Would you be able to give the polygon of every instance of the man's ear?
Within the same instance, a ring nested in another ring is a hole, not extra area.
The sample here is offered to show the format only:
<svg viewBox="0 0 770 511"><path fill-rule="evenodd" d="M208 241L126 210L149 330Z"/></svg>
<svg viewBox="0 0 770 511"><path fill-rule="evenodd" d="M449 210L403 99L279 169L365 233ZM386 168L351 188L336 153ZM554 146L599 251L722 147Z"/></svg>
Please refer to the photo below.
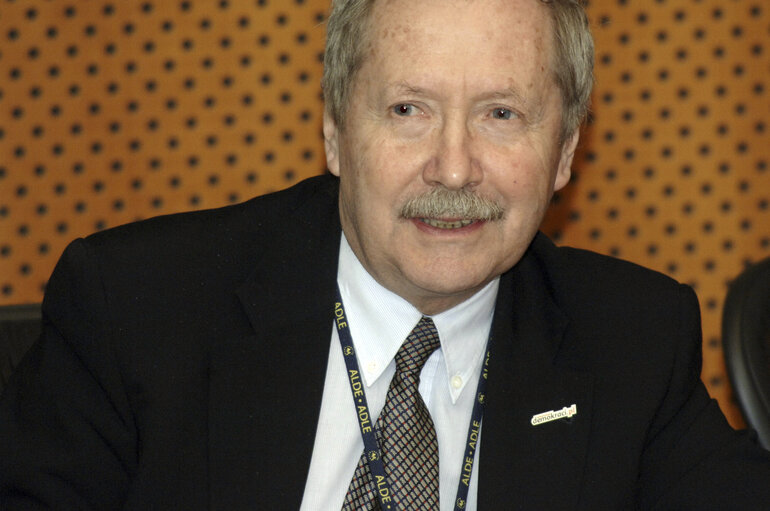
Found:
<svg viewBox="0 0 770 511"><path fill-rule="evenodd" d="M339 155L338 132L338 128L331 114L326 110L324 110L323 119L323 125L324 143L327 165L328 170L334 175L339 177Z"/></svg>
<svg viewBox="0 0 770 511"><path fill-rule="evenodd" d="M571 176L571 167L577 145L579 138L580 129L578 128L562 143L561 153L555 178L554 187L554 191L557 191L564 187L569 181Z"/></svg>

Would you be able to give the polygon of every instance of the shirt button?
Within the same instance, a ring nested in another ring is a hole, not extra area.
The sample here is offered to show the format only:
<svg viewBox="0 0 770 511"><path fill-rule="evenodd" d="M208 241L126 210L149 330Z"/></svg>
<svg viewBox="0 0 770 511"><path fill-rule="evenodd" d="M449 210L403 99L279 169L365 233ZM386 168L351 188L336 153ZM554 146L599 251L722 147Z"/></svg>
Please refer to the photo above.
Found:
<svg viewBox="0 0 770 511"><path fill-rule="evenodd" d="M456 389L458 389L462 386L463 382L462 378L460 376L456 375L451 378L451 386Z"/></svg>
<svg viewBox="0 0 770 511"><path fill-rule="evenodd" d="M370 362L367 366L367 370L369 373L373 373L376 372L377 368L377 363L375 362Z"/></svg>

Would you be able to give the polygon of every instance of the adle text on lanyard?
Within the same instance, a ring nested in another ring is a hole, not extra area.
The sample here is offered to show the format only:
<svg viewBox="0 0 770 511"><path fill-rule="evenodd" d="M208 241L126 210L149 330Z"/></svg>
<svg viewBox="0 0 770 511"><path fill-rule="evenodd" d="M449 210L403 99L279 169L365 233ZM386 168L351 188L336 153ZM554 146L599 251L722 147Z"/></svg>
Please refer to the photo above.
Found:
<svg viewBox="0 0 770 511"><path fill-rule="evenodd" d="M348 378L353 398L359 425L372 478L375 483L382 510L397 511L398 507L392 497L391 487L386 474L379 445L374 432L375 424L369 409L348 323L340 293L338 288L334 312L335 321L348 374ZM469 426L457 495L455 501L455 511L461 511L465 509L474 461L474 457L478 442L478 435L484 411L489 359L490 355L491 333L487 343L485 361L480 375Z"/></svg>

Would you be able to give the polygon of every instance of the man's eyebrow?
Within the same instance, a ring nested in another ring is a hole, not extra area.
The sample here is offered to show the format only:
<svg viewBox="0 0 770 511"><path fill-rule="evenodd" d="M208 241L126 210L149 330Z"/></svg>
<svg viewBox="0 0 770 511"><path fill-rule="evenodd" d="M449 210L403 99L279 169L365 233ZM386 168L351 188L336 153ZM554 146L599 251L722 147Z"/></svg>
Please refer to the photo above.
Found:
<svg viewBox="0 0 770 511"><path fill-rule="evenodd" d="M518 103L524 103L525 99L517 87L513 86L507 88L479 93L474 99L478 100L511 99ZM405 81L400 81L386 84L385 89L392 93L412 95L420 96L425 95L430 95L430 90L409 83Z"/></svg>
<svg viewBox="0 0 770 511"><path fill-rule="evenodd" d="M510 87L505 89L482 93L476 96L476 100L512 99L518 103L525 103L524 95L515 87Z"/></svg>
<svg viewBox="0 0 770 511"><path fill-rule="evenodd" d="M403 81L398 82L390 83L386 85L386 89L392 92L401 94L418 95L423 95L427 93L426 89L412 85L407 82Z"/></svg>

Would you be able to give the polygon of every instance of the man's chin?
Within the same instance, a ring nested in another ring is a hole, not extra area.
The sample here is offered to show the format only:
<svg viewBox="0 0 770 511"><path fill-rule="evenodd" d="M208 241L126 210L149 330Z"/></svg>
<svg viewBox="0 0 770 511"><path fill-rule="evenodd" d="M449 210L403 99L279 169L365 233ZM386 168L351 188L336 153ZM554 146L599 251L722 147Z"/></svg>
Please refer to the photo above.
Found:
<svg viewBox="0 0 770 511"><path fill-rule="evenodd" d="M462 273L461 268L438 275L433 274L416 276L411 281L413 285L413 289L408 296L402 296L424 314L434 315L449 309L465 301L475 294L497 276L495 275L479 276L474 279L469 279L467 273ZM462 276L466 278L457 279Z"/></svg>

